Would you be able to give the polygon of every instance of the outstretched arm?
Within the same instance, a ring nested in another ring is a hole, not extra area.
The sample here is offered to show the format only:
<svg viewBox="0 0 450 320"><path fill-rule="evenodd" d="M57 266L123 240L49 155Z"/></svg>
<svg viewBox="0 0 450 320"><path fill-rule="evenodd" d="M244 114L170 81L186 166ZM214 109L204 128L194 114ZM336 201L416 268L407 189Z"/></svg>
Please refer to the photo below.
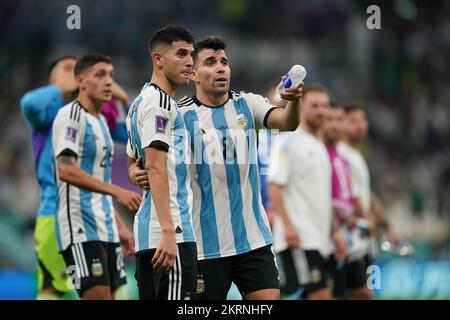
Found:
<svg viewBox="0 0 450 320"><path fill-rule="evenodd" d="M303 84L302 82L297 88L291 88L281 92L280 95L283 100L288 101L286 108L278 108L272 111L269 115L267 121L267 129L278 129L282 131L292 131L296 129L299 125L301 101L300 100L302 96Z"/></svg>

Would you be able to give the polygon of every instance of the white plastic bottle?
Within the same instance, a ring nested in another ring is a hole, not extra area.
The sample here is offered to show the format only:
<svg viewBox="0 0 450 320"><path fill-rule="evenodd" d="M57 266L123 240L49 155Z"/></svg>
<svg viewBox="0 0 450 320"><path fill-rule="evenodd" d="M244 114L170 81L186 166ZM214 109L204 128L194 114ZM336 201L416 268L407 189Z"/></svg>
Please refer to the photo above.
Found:
<svg viewBox="0 0 450 320"><path fill-rule="evenodd" d="M278 102L282 100L280 94L280 92L287 89L292 87L296 87L299 83L303 81L307 74L306 70L303 66L299 65L294 65L284 77L282 81L280 82L276 88L276 93L274 99Z"/></svg>

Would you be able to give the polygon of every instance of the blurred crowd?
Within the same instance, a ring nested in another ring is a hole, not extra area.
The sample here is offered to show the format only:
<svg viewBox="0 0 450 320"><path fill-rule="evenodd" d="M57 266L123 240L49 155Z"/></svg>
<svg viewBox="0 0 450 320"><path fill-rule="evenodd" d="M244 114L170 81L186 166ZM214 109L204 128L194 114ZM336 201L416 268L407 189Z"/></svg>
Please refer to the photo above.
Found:
<svg viewBox="0 0 450 320"><path fill-rule="evenodd" d="M319 82L328 87L334 100L345 103L356 101L365 105L370 125L369 140L361 147L371 169L374 189L384 202L388 216L398 225L399 232L407 237L431 237L448 247L450 210L450 115L448 111L450 100L450 61L450 2L441 0L429 1L395 0L378 2L381 9L381 30L369 30L366 26L368 1L324 0L289 1L251 0L192 1L184 0L164 1L76 1L81 10L81 30L67 30L66 25L68 1L4 1L0 5L0 150L0 244L10 249L0 251L0 266L33 263L14 246L27 246L31 241L31 231L39 200L38 187L35 179L29 131L20 113L19 100L26 91L46 83L46 67L57 56L66 54L79 55L89 51L103 52L111 56L115 66L117 81L128 90L132 98L151 72L146 42L156 29L170 23L185 25L199 39L209 34L216 34L225 38L229 44L230 62L233 68L232 85L233 90L244 89L263 94L295 63L303 64L309 72L305 82ZM413 220L428 221L426 225L413 226ZM1 256L16 251L14 259ZM20 237L20 242L11 241L11 237ZM188 88L179 95L190 93ZM425 233L428 224L431 233ZM23 238L28 229L30 236Z"/></svg>

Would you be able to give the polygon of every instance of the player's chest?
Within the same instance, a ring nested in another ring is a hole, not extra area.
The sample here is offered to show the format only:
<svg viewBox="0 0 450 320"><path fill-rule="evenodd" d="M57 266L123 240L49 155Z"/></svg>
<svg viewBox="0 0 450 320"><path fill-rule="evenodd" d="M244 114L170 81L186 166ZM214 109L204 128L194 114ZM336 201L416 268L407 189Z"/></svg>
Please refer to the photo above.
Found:
<svg viewBox="0 0 450 320"><path fill-rule="evenodd" d="M194 119L199 123L190 123L189 126L197 126L202 131L207 131L211 132L213 131L228 135L240 132L245 132L253 127L253 119L251 114L233 106L228 105L218 108L202 108L197 111L197 119Z"/></svg>
<svg viewBox="0 0 450 320"><path fill-rule="evenodd" d="M84 136L82 140L80 140L80 146L84 157L95 159L96 158L104 158L105 154L108 154L108 156L112 156L114 149L112 139L110 135L109 130L106 125L106 123L104 123L99 119L92 117L86 119L85 125Z"/></svg>

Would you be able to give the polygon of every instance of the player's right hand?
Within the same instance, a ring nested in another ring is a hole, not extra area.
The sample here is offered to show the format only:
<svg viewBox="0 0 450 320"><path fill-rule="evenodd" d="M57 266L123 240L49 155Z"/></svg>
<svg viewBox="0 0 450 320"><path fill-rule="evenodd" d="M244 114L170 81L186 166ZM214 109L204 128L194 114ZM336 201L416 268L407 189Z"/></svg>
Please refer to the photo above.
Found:
<svg viewBox="0 0 450 320"><path fill-rule="evenodd" d="M292 248L296 248L299 247L300 243L300 236L293 224L289 224L285 226L285 234L288 245Z"/></svg>
<svg viewBox="0 0 450 320"><path fill-rule="evenodd" d="M147 171L142 167L142 157L139 157L130 172L130 179L133 183L135 185L145 190L146 190L150 188Z"/></svg>
<svg viewBox="0 0 450 320"><path fill-rule="evenodd" d="M174 267L176 261L177 251L177 246L175 234L175 230L174 228L170 230L166 230L162 231L160 241L155 253L152 259L152 263L155 270L161 270L167 273Z"/></svg>
<svg viewBox="0 0 450 320"><path fill-rule="evenodd" d="M115 192L114 197L118 203L122 205L132 212L136 212L139 209L142 199L141 195L140 195L135 192L119 187L118 186Z"/></svg>

